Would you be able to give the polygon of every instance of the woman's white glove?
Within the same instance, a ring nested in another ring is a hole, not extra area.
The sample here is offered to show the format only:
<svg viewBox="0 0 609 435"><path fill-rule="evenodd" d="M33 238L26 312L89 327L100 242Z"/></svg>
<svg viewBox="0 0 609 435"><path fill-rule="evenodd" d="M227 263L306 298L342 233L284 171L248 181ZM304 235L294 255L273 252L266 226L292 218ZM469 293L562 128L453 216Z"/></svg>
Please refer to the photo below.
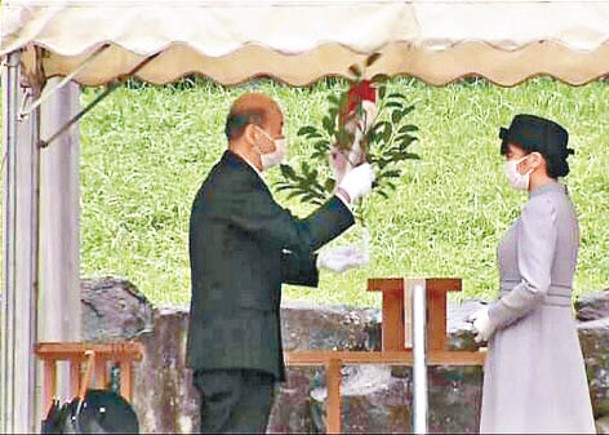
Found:
<svg viewBox="0 0 609 435"><path fill-rule="evenodd" d="M330 270L337 273L343 272L351 268L362 266L368 263L367 255L359 251L353 246L342 246L329 251L320 253L317 259L317 268L320 269L322 268Z"/></svg>
<svg viewBox="0 0 609 435"><path fill-rule="evenodd" d="M375 175L370 164L368 163L364 163L347 172L342 179L338 186L338 189L342 189L348 193L350 202L352 203L366 194L371 190L373 182L375 181Z"/></svg>
<svg viewBox="0 0 609 435"><path fill-rule="evenodd" d="M487 341L493 334L495 330L494 326L490 320L488 312L489 310L487 306L478 310L472 314L468 317L468 321L473 324L474 332L476 333L475 337L475 341L479 343L483 341Z"/></svg>

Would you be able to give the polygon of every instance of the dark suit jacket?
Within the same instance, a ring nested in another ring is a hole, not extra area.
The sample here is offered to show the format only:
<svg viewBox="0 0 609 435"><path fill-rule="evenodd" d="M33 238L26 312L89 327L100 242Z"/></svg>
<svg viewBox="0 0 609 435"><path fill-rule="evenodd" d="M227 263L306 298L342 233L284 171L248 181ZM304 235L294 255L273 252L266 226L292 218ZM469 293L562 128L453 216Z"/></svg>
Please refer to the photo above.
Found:
<svg viewBox="0 0 609 435"><path fill-rule="evenodd" d="M239 368L257 369L273 374L276 379L284 380L284 371L279 313L282 283L310 286L318 286L315 250L343 232L354 223L352 213L336 196L304 220L296 218L274 201L266 185L253 168L232 152L227 151L213 168L196 195L191 213L189 242L192 286L191 314L188 341L188 364L193 370Z"/></svg>

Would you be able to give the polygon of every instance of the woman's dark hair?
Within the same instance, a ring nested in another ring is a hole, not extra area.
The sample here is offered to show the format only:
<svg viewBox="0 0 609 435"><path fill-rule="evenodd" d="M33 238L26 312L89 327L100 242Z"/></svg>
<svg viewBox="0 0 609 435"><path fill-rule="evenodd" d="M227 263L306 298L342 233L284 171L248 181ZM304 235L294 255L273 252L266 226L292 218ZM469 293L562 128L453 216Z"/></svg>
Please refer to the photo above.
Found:
<svg viewBox="0 0 609 435"><path fill-rule="evenodd" d="M546 162L548 176L554 179L565 176L570 172L567 157L575 152L567 147L568 141L568 133L562 126L550 120L532 115L526 115L522 114L514 117L509 129L501 127L499 136L502 140L501 149L501 154L504 155L508 153L508 145L512 144L526 152L528 154L532 152L539 152L544 158Z"/></svg>
<svg viewBox="0 0 609 435"><path fill-rule="evenodd" d="M570 149L564 153L549 152L538 147L523 145L513 142L509 142L513 145L520 148L528 154L535 152L539 152L544 158L546 162L546 168L548 176L555 179L559 177L564 177L568 175L570 171L569 165L567 161L568 156L574 152ZM502 155L507 154L507 144L505 145L506 151L504 152L502 146Z"/></svg>

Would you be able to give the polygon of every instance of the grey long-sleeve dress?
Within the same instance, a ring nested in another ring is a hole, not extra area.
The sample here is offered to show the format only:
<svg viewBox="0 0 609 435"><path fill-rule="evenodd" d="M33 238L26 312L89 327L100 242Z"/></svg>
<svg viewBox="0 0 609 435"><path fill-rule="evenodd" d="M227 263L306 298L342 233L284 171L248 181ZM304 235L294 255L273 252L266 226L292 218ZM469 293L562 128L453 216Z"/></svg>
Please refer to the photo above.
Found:
<svg viewBox="0 0 609 435"><path fill-rule="evenodd" d="M480 433L596 433L584 363L571 306L571 290L579 243L579 232L576 214L563 185L557 183L544 186L533 191L521 215L505 234L498 251L501 286L501 297L489 308L489 319L498 328L489 342L489 352L485 366Z"/></svg>

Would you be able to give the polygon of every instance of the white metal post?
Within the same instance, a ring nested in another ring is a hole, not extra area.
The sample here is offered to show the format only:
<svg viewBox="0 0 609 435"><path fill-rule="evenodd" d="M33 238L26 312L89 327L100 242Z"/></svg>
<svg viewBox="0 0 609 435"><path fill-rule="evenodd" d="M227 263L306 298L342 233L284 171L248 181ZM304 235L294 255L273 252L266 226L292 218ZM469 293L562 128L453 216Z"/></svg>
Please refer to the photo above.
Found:
<svg viewBox="0 0 609 435"><path fill-rule="evenodd" d="M424 280L417 280L412 282L413 288L413 361L413 406L414 414L413 423L414 433L419 434L427 434L428 404L427 367L427 338L426 334L427 324L426 287Z"/></svg>
<svg viewBox="0 0 609 435"><path fill-rule="evenodd" d="M1 338L0 385L2 389L0 399L0 431L7 434L13 425L14 391L11 387L13 378L15 340L14 326L15 304L15 231L15 215L16 207L15 200L16 172L15 167L16 153L18 90L19 62L20 58L19 53L12 53L5 57L2 76L3 104L4 109L3 118L3 160L4 164L3 235L3 271L2 312L1 316L2 326L0 333Z"/></svg>
<svg viewBox="0 0 609 435"><path fill-rule="evenodd" d="M14 52L6 56L3 87L4 103L4 130L3 139L6 156L4 198L4 286L2 310L2 335L0 370L1 394L1 415L0 430L5 433L32 433L37 431L37 425L34 419L35 410L36 364L34 352L37 330L38 270L39 174L39 118L37 110L27 121L18 122L19 101L23 91L20 85L20 52Z"/></svg>

